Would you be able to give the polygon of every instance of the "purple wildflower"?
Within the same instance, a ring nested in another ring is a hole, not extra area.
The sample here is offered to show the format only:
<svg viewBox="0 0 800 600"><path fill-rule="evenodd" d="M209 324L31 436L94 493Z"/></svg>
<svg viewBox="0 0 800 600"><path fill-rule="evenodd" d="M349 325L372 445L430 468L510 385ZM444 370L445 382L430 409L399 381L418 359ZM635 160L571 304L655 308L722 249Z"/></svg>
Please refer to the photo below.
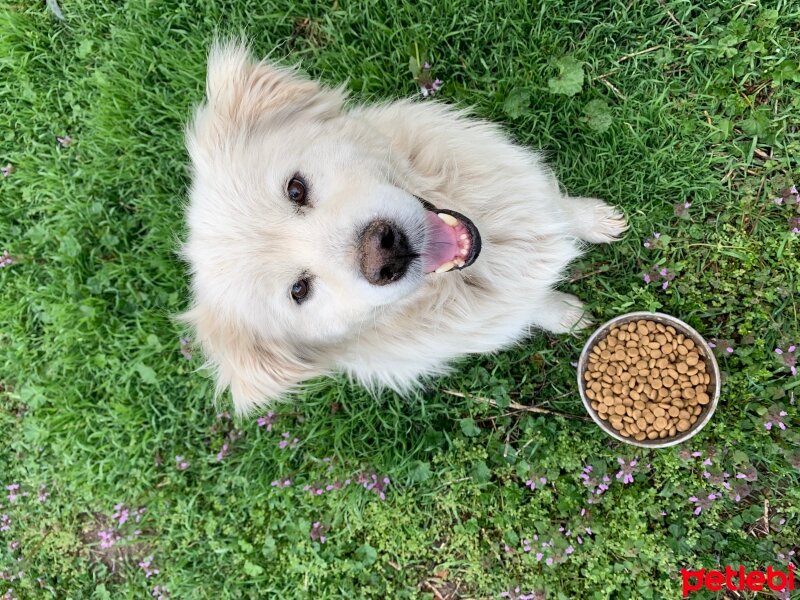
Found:
<svg viewBox="0 0 800 600"><path fill-rule="evenodd" d="M285 488L291 486L292 482L289 478L284 480L275 480L271 482L272 487L283 488Z"/></svg>
<svg viewBox="0 0 800 600"><path fill-rule="evenodd" d="M119 503L115 505L115 511L112 515L112 519L117 520L119 526L123 525L128 520L129 516L129 510L125 507L123 503Z"/></svg>
<svg viewBox="0 0 800 600"><path fill-rule="evenodd" d="M320 542L323 545L326 541L326 534L329 529L329 527L321 524L320 522L314 522L311 529L309 533L311 540Z"/></svg>
<svg viewBox="0 0 800 600"><path fill-rule="evenodd" d="M734 344L732 340L721 339L715 338L711 338L707 343L718 355L725 354L732 354L734 350L733 346Z"/></svg>
<svg viewBox="0 0 800 600"><path fill-rule="evenodd" d="M654 266L649 273L644 274L643 278L645 283L660 283L663 290L667 289L670 283L674 280L676 276L674 272L665 267Z"/></svg>
<svg viewBox="0 0 800 600"><path fill-rule="evenodd" d="M733 501L738 503L744 498L749 495L751 490L750 486L745 483L737 482L732 487L730 491L730 496Z"/></svg>
<svg viewBox="0 0 800 600"><path fill-rule="evenodd" d="M694 496L690 497L688 500L696 505L694 512L695 515L699 515L703 510L711 506L713 502L719 498L719 494L711 493L705 499Z"/></svg>
<svg viewBox="0 0 800 600"><path fill-rule="evenodd" d="M175 459L176 463L176 468L181 471L184 471L190 467L190 463L184 460L184 456L176 455Z"/></svg>
<svg viewBox="0 0 800 600"><path fill-rule="evenodd" d="M217 454L216 457L216 462L220 462L226 457L229 452L229 444L226 442L224 442L220 450Z"/></svg>
<svg viewBox="0 0 800 600"><path fill-rule="evenodd" d="M3 177L8 177L16 170L15 166L10 163L9 163L1 169L0 168L0 172L2 172Z"/></svg>
<svg viewBox="0 0 800 600"><path fill-rule="evenodd" d="M6 249L1 256L0 254L0 268L6 267L11 265L16 262L15 258L10 255Z"/></svg>
<svg viewBox="0 0 800 600"><path fill-rule="evenodd" d="M419 73L415 78L420 88L420 91L423 97L431 97L435 95L443 85L443 81L433 78L430 73L431 69L431 65L426 62Z"/></svg>
<svg viewBox="0 0 800 600"><path fill-rule="evenodd" d="M774 198L774 203L778 205L787 204L796 204L800 203L800 196L798 194L797 186L793 185L780 191L778 197Z"/></svg>
<svg viewBox="0 0 800 600"><path fill-rule="evenodd" d="M192 360L193 355L191 349L191 339L183 336L180 340L180 352L186 360Z"/></svg>
<svg viewBox="0 0 800 600"><path fill-rule="evenodd" d="M151 576L159 574L160 570L152 565L153 556L151 555L146 558L138 563L138 565L141 569L145 571L145 577L150 578Z"/></svg>
<svg viewBox="0 0 800 600"><path fill-rule="evenodd" d="M785 350L779 347L775 349L775 353L780 356L784 365L790 369L792 376L797 376L797 348L795 344L790 344Z"/></svg>
<svg viewBox="0 0 800 600"><path fill-rule="evenodd" d="M593 469L591 465L584 468L581 478L584 484L589 490L590 496L586 503L593 504L595 501L592 496L598 497L608 490L611 480L606 474L601 480L590 475Z"/></svg>
<svg viewBox="0 0 800 600"><path fill-rule="evenodd" d="M98 536L100 539L100 547L103 549L107 549L113 547L118 539L118 538L113 530L102 530L98 532Z"/></svg>
<svg viewBox="0 0 800 600"><path fill-rule="evenodd" d="M371 491L377 495L383 502L385 499L385 489L390 484L390 480L388 476L379 477L376 473L362 473L357 476L356 482L364 487L367 491Z"/></svg>
<svg viewBox="0 0 800 600"><path fill-rule="evenodd" d="M57 136L56 138L59 144L63 147L67 147L71 145L73 141L71 137L72 136L66 135L64 136Z"/></svg>
<svg viewBox="0 0 800 600"><path fill-rule="evenodd" d="M9 531L11 526L11 520L8 514L4 514L0 515L0 531Z"/></svg>
<svg viewBox="0 0 800 600"><path fill-rule="evenodd" d="M789 225L789 229L791 233L796 234L800 234L800 217L790 217L788 221Z"/></svg>
<svg viewBox="0 0 800 600"><path fill-rule="evenodd" d="M275 414L272 412L268 412L267 415L259 417L256 424L260 427L265 427L268 432L272 430L272 428L275 418Z"/></svg>
<svg viewBox="0 0 800 600"><path fill-rule="evenodd" d="M750 482L756 481L758 478L757 472L754 467L750 466L751 467L743 468L741 472L737 472L735 478L743 480Z"/></svg>
<svg viewBox="0 0 800 600"><path fill-rule="evenodd" d="M39 489L37 498L38 502L43 503L47 500L50 494L47 490L46 485L42 485Z"/></svg>
<svg viewBox="0 0 800 600"><path fill-rule="evenodd" d="M651 237L646 239L643 244L644 248L653 249L659 247L659 240L661 236L661 232L654 232Z"/></svg>
<svg viewBox="0 0 800 600"><path fill-rule="evenodd" d="M784 418L789 413L774 405L764 417L764 426L767 431L770 431L775 425L784 431L787 427L784 422Z"/></svg>
<svg viewBox="0 0 800 600"><path fill-rule="evenodd" d="M7 498L9 502L13 502L20 496L17 492L20 488L20 485L17 483L13 483L6 486L6 488L9 492Z"/></svg>
<svg viewBox="0 0 800 600"><path fill-rule="evenodd" d="M165 587L159 586L155 586L150 594L157 600L166 600L169 598L169 594Z"/></svg>
<svg viewBox="0 0 800 600"><path fill-rule="evenodd" d="M545 594L532 590L526 594L521 592L520 587L518 586L513 589L501 592L500 597L512 600L544 600Z"/></svg>
<svg viewBox="0 0 800 600"><path fill-rule="evenodd" d="M284 449L288 447L293 447L297 445L300 440L296 437L290 440L290 432L284 432L280 435L283 439L279 442L279 448Z"/></svg>
<svg viewBox="0 0 800 600"><path fill-rule="evenodd" d="M532 491L536 489L537 480L534 478L526 481L526 486L529 487ZM538 483L543 486L547 484L547 479L544 477L538 477Z"/></svg>
<svg viewBox="0 0 800 600"><path fill-rule="evenodd" d="M616 479L622 479L623 484L627 485L634 482L633 471L637 464L637 460L631 460L630 462L626 462L622 457L618 457L618 462L621 466L620 472L619 470L616 475Z"/></svg>
<svg viewBox="0 0 800 600"><path fill-rule="evenodd" d="M689 219L689 209L691 206L691 202L686 201L675 204L673 208L675 216L679 218L685 219Z"/></svg>

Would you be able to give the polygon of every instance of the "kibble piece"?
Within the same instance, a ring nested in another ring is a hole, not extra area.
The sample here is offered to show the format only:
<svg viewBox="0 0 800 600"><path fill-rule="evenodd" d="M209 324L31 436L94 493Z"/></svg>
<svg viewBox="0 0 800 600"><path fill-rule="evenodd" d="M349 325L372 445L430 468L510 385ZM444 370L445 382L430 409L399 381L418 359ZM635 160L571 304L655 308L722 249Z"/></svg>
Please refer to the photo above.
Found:
<svg viewBox="0 0 800 600"><path fill-rule="evenodd" d="M696 396L696 400L698 404L703 405L707 405L710 401L710 397L705 393L701 393Z"/></svg>
<svg viewBox="0 0 800 600"><path fill-rule="evenodd" d="M654 421L653 425L656 430L660 431L666 428L668 424L668 421L663 417L659 417Z"/></svg>
<svg viewBox="0 0 800 600"><path fill-rule="evenodd" d="M618 415L624 415L626 411L624 405L619 404L614 407L614 412Z"/></svg>
<svg viewBox="0 0 800 600"><path fill-rule="evenodd" d="M676 369L679 374L685 374L689 370L688 366L685 362L681 362L676 365Z"/></svg>
<svg viewBox="0 0 800 600"><path fill-rule="evenodd" d="M681 419L677 422L676 429L680 432L684 432L688 430L690 428L691 424L688 419Z"/></svg>
<svg viewBox="0 0 800 600"><path fill-rule="evenodd" d="M678 407L675 406L671 406L668 410L668 412L669 416L674 418L678 416L680 411Z"/></svg>

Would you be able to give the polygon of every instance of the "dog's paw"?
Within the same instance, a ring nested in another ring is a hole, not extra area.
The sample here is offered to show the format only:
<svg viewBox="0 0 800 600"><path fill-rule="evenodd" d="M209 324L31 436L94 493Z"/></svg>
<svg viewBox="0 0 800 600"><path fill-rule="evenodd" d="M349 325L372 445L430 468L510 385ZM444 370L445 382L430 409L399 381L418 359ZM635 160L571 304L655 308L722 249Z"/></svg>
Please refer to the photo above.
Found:
<svg viewBox="0 0 800 600"><path fill-rule="evenodd" d="M617 240L628 228L628 224L622 212L616 208L607 204L601 200L592 198L569 198L568 200L572 205L572 213L576 220L577 234L583 240L593 243L609 243Z"/></svg>
<svg viewBox="0 0 800 600"><path fill-rule="evenodd" d="M575 296L561 292L553 291L548 299L547 307L536 317L537 324L550 332L560 334L576 332L590 326L593 322L591 314L585 310L583 303Z"/></svg>

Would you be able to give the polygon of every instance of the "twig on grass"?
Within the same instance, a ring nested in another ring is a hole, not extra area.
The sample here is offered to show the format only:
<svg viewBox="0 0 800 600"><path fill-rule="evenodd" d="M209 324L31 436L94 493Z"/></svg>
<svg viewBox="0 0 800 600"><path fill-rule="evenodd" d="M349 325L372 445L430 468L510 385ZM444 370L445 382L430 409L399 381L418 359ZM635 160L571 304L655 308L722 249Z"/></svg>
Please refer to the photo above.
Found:
<svg viewBox="0 0 800 600"><path fill-rule="evenodd" d="M626 100L626 98L621 91L608 81L602 76L598 76L600 77L596 78L609 88L616 96L622 100Z"/></svg>
<svg viewBox="0 0 800 600"><path fill-rule="evenodd" d="M588 421L592 420L587 417L553 411L534 406L523 405L512 401L504 408L511 408L515 410L540 414L545 414L553 416L558 416L570 419L574 419ZM450 395L466 399L469 399L490 405L495 407L499 407L497 402L493 399L477 396L468 395L454 390L444 389L443 392Z"/></svg>
<svg viewBox="0 0 800 600"><path fill-rule="evenodd" d="M622 62L631 58L657 50L663 48L663 45L659 44L633 53L622 56L617 62Z"/></svg>

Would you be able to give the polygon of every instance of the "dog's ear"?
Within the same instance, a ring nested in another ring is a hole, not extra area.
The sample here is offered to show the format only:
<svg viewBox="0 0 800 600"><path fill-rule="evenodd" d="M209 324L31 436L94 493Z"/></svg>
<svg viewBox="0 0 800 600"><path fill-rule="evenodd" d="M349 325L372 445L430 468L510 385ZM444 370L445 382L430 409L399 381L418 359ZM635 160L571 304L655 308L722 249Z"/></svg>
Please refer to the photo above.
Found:
<svg viewBox="0 0 800 600"><path fill-rule="evenodd" d="M254 60L248 47L240 41L216 41L212 46L208 61L207 84L207 108L217 116L231 123L250 126L265 118L272 117L287 117L294 113L303 112L305 118L329 118L340 113L346 95L343 87L336 89L325 88L316 82L304 78L294 69L285 68L269 62Z"/></svg>
<svg viewBox="0 0 800 600"><path fill-rule="evenodd" d="M179 318L193 327L207 361L206 365L214 370L217 396L229 387L237 414L245 414L257 407L279 399L285 395L300 382L325 373L324 369L309 358L301 356L299 349L258 339L243 327L203 306L197 305Z"/></svg>

